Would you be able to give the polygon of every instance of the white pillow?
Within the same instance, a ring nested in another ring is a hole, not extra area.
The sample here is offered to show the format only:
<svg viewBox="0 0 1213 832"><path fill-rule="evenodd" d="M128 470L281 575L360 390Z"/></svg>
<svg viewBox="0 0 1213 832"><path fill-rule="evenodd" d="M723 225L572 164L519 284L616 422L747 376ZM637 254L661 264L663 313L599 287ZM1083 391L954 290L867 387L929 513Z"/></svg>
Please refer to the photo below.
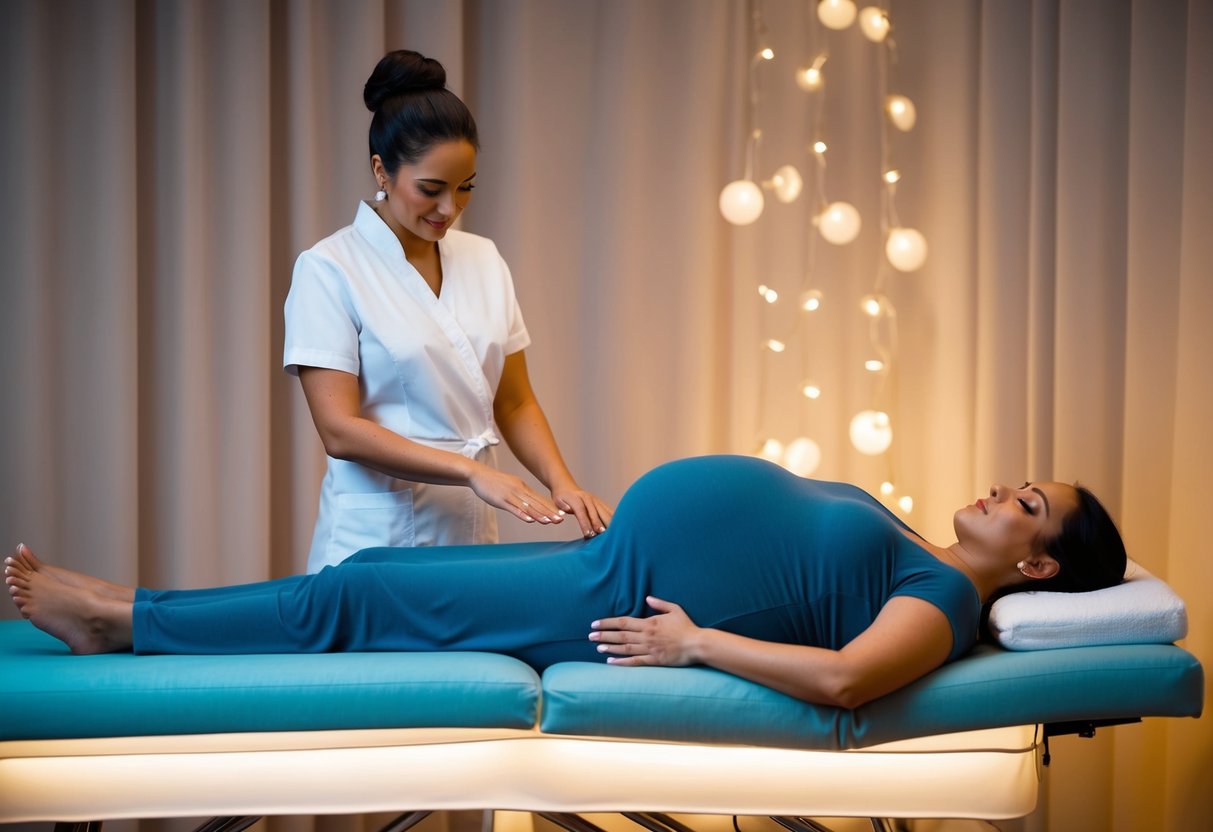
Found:
<svg viewBox="0 0 1213 832"><path fill-rule="evenodd" d="M1181 598L1163 581L1154 576L1134 561L1129 560L1124 581L1115 586L1096 591L1076 593L1054 592L1016 592L998 599L992 606L989 618L989 630L1000 645L1011 650L1029 650L1115 644L1170 643L1184 637L1187 632L1186 608Z"/></svg>

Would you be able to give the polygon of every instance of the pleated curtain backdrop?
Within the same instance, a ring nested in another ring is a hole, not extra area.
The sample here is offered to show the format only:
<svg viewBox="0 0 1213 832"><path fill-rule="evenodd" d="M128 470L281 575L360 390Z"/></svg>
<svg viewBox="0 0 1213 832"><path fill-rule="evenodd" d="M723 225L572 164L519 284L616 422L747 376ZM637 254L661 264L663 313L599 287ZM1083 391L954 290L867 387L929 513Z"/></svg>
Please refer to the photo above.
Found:
<svg viewBox="0 0 1213 832"><path fill-rule="evenodd" d="M928 264L889 283L901 333L891 402L896 437L886 459L864 458L849 447L847 422L873 395L861 370L869 336L856 310L880 258L878 77L872 43L814 25L809 0L768 0L760 4L777 57L761 76L759 177L787 161L810 170L811 108L790 75L818 46L830 49L823 125L831 148L825 182L832 198L854 202L866 219L858 240L845 247L818 245L814 273L829 302L777 363L757 346L785 312L760 307L759 282L794 297L806 270L813 201L769 205L754 226L730 227L716 209L720 187L742 174L746 136L750 7L740 0L164 1L0 0L0 251L0 383L6 394L0 432L0 545L24 541L54 560L122 582L190 586L261 579L302 570L324 458L296 381L281 373L282 307L296 254L352 220L358 201L372 196L361 86L387 48L412 47L441 60L480 123L479 187L462 227L493 238L510 264L534 343L527 353L534 384L577 478L613 502L639 473L671 457L754 450L759 435L813 435L824 453L817 475L875 488L890 464L916 505L908 520L929 538L948 538L951 514L997 481L1053 478L1089 484L1119 517L1133 556L1184 594L1191 624L1185 645L1213 669L1213 563L1205 537L1213 450L1213 273L1213 4L1207 0L894 0L895 83L919 108L915 130L895 137L900 217L930 240ZM1054 743L1041 809L1012 828L1068 830L1199 829L1213 811L1213 730L1203 720L1159 720ZM271 820L278 829L357 829L371 819ZM809 406L795 386L808 366L830 392ZM504 539L526 539L537 532L502 521Z"/></svg>

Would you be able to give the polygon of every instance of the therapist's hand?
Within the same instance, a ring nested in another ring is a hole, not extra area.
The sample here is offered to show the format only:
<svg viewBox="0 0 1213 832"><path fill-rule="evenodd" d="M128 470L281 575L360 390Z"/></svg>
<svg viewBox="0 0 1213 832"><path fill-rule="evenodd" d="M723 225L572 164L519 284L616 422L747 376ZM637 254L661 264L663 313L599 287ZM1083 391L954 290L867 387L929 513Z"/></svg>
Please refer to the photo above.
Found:
<svg viewBox="0 0 1213 832"><path fill-rule="evenodd" d="M659 614L647 618L625 617L606 618L592 622L589 640L598 644L598 651L609 655L608 663L633 666L655 665L666 666L682 666L698 663L696 646L703 629L696 626L679 605L649 595L645 602Z"/></svg>
<svg viewBox="0 0 1213 832"><path fill-rule="evenodd" d="M552 500L560 510L575 517L579 525L583 537L589 538L605 531L614 513L609 506L595 495L578 486L570 479L567 483L557 483L552 489Z"/></svg>
<svg viewBox="0 0 1213 832"><path fill-rule="evenodd" d="M533 489L518 477L478 463L468 480L468 485L478 497L488 504L511 513L523 521L550 524L563 522L563 515L549 499Z"/></svg>

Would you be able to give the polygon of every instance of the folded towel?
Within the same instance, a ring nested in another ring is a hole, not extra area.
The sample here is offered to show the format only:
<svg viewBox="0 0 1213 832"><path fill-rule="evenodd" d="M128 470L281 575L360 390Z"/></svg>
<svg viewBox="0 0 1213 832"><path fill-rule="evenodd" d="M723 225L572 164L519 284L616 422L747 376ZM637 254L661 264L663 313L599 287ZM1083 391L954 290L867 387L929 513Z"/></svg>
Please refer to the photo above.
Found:
<svg viewBox="0 0 1213 832"><path fill-rule="evenodd" d="M1123 583L1102 590L1080 593L1038 592L1018 592L1000 598L992 605L988 627L998 643L1010 650L1029 650L1112 644L1169 643L1185 637L1187 630L1187 617L1184 601L1164 582L1130 559Z"/></svg>

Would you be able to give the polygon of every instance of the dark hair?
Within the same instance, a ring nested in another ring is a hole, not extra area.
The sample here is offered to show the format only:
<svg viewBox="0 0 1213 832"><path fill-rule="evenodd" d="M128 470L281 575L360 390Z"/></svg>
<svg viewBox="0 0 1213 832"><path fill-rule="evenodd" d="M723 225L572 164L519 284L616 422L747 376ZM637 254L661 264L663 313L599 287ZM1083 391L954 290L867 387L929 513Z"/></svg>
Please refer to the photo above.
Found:
<svg viewBox="0 0 1213 832"><path fill-rule="evenodd" d="M1060 534L1045 543L1045 551L1060 564L1060 571L1051 578L1029 582L1024 588L1033 590L1073 592L1097 590L1118 584L1123 579L1127 563L1126 548L1115 523L1099 500L1086 487L1075 484L1079 506L1064 518Z"/></svg>
<svg viewBox="0 0 1213 832"><path fill-rule="evenodd" d="M364 102L373 115L369 133L370 156L379 155L389 176L393 176L401 164L413 164L437 142L465 140L478 150L479 144L476 124L467 107L456 95L445 87L446 73L440 62L410 50L397 50L388 53L379 61L364 87Z"/></svg>

